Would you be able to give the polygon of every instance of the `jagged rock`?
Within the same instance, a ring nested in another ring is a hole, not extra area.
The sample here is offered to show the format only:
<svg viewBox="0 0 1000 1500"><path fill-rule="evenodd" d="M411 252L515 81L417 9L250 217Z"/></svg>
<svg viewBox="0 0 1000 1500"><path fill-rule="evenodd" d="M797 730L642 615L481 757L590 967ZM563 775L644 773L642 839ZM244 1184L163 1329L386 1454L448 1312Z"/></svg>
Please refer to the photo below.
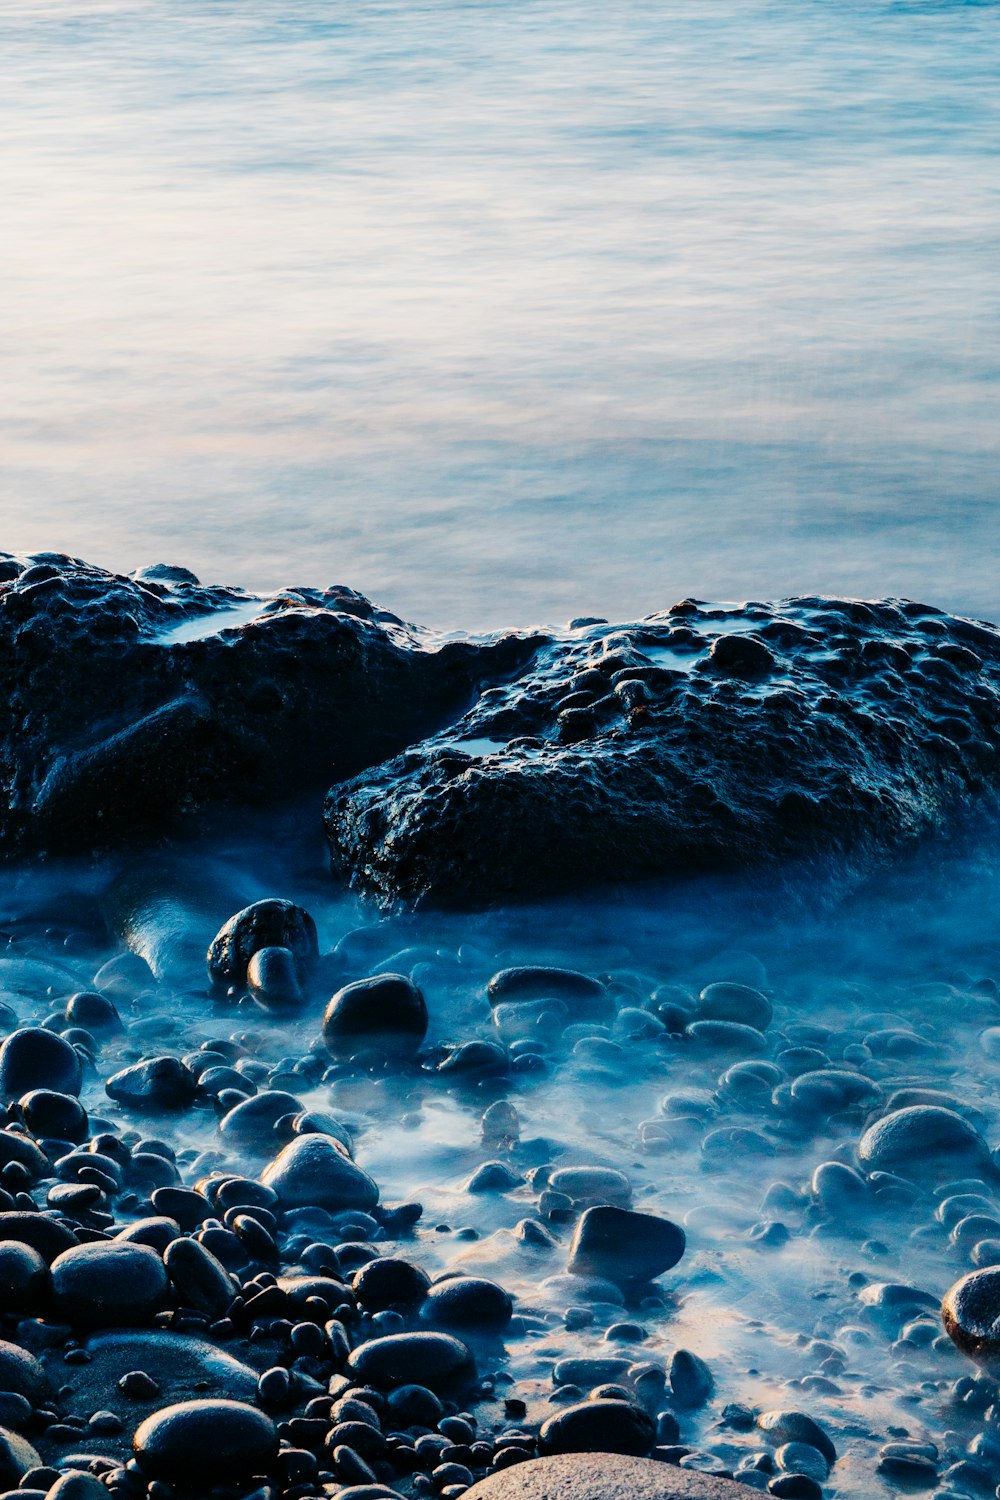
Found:
<svg viewBox="0 0 1000 1500"><path fill-rule="evenodd" d="M1000 632L911 602L804 598L728 612L688 601L632 626L597 625L546 639L523 672L487 692L457 725L332 789L325 808L333 868L376 900L484 905L593 883L712 870L745 870L823 856L837 881L848 883L866 875L893 853L949 826L977 795L996 793L1000 739Z"/></svg>
<svg viewBox="0 0 1000 1500"><path fill-rule="evenodd" d="M951 827L976 798L996 801L1000 739L1000 631L908 601L864 602L813 597L722 610L688 600L631 625L587 621L565 631L438 642L348 589L292 589L260 600L234 589L201 586L185 569L157 566L127 579L57 553L23 560L0 556L0 851L99 849L202 826L213 807L287 803L332 784L324 814L333 870L375 899L479 906L596 883L710 870L751 871L805 859L844 885L863 877L896 852Z"/></svg>
<svg viewBox="0 0 1000 1500"><path fill-rule="evenodd" d="M415 630L347 588L292 589L261 600L230 588L201 586L185 569L158 566L126 578L59 553L0 559L0 850L63 851L108 847L199 824L213 805L286 801L383 760L460 715L488 677L517 670L535 650L532 641L515 635L488 642L457 641L429 650Z"/></svg>

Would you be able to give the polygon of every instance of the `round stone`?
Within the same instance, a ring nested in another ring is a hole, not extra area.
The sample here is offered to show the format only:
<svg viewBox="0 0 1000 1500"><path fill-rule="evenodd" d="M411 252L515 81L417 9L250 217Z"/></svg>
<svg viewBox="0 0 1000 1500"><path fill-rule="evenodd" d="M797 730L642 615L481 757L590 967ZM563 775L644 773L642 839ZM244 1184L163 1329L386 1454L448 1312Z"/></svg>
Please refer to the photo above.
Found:
<svg viewBox="0 0 1000 1500"><path fill-rule="evenodd" d="M866 1130L858 1146L859 1164L868 1172L885 1170L905 1176L924 1175L928 1172L951 1172L957 1168L986 1169L990 1164L989 1151L983 1139L967 1121L951 1110L939 1107L915 1105L885 1115Z"/></svg>
<svg viewBox="0 0 1000 1500"><path fill-rule="evenodd" d="M197 1086L194 1076L185 1064L177 1057L164 1055L140 1062L121 1070L108 1079L105 1086L107 1094L116 1101L137 1109L170 1110L186 1108L194 1098Z"/></svg>
<svg viewBox="0 0 1000 1500"><path fill-rule="evenodd" d="M468 1276L448 1276L430 1286L420 1312L422 1320L447 1328L487 1334L500 1333L510 1322L513 1309L512 1299L503 1287L488 1279Z"/></svg>
<svg viewBox="0 0 1000 1500"><path fill-rule="evenodd" d="M626 1175L616 1169L597 1166L562 1167L551 1173L548 1186L554 1192L566 1195L573 1203L583 1205L589 1204L628 1207L631 1201L631 1184Z"/></svg>
<svg viewBox="0 0 1000 1500"><path fill-rule="evenodd" d="M116 1240L94 1242L77 1246L57 1257L51 1268L53 1301L56 1308L73 1325L92 1327L112 1327L146 1322L162 1305L168 1288L168 1278L160 1255L151 1247Z"/></svg>
<svg viewBox="0 0 1000 1500"><path fill-rule="evenodd" d="M88 1132L88 1115L78 1099L73 1095L46 1089L36 1089L22 1096L17 1105L18 1113L26 1128L37 1138L49 1138L77 1143L86 1139Z"/></svg>
<svg viewBox="0 0 1000 1500"><path fill-rule="evenodd" d="M349 984L338 991L331 999L324 1014L322 1032L324 1044L333 1056L340 1057L371 1048L391 1056L408 1056L417 1051L426 1035L428 1020L427 1006L421 990L403 975L384 973Z"/></svg>
<svg viewBox="0 0 1000 1500"><path fill-rule="evenodd" d="M77 1245L76 1236L64 1224L37 1212L11 1210L0 1213L0 1243L14 1242L26 1245L37 1251L49 1266L61 1254Z"/></svg>
<svg viewBox="0 0 1000 1500"><path fill-rule="evenodd" d="M13 1241L0 1241L0 1313L12 1313L21 1316L32 1316L41 1311L47 1299L49 1284L48 1264L38 1251L26 1244Z"/></svg>
<svg viewBox="0 0 1000 1500"><path fill-rule="evenodd" d="M572 1274L602 1277L621 1283L651 1280L674 1266L682 1258L686 1243L685 1231L671 1221L653 1215L610 1206L598 1206L587 1209L578 1223L569 1252L568 1269Z"/></svg>
<svg viewBox="0 0 1000 1500"><path fill-rule="evenodd" d="M0 1045L0 1102L8 1106L35 1089L47 1089L75 1096L79 1095L82 1081L82 1067L79 1055L71 1045L57 1034L40 1027L26 1027L13 1032Z"/></svg>
<svg viewBox="0 0 1000 1500"><path fill-rule="evenodd" d="M0 1391L13 1392L24 1397L35 1406L48 1394L49 1384L44 1368L35 1356L17 1345L0 1339Z"/></svg>
<svg viewBox="0 0 1000 1500"><path fill-rule="evenodd" d="M370 1340L357 1347L348 1358L348 1370L364 1384L370 1384L382 1391L417 1382L439 1395L468 1385L475 1379L475 1364L471 1353L464 1343L449 1334L433 1332L404 1332Z"/></svg>
<svg viewBox="0 0 1000 1500"><path fill-rule="evenodd" d="M179 1403L166 1407L146 1419L134 1433L134 1454L142 1473L150 1478L204 1490L218 1483L237 1483L252 1476L267 1474L277 1460L278 1438L274 1423L262 1412L241 1402L212 1399Z"/></svg>
<svg viewBox="0 0 1000 1500"><path fill-rule="evenodd" d="M580 1452L525 1461L488 1476L468 1489L462 1500L551 1500L558 1495L559 1500L746 1500L747 1487L727 1479L682 1469L673 1464L615 1454Z"/></svg>
<svg viewBox="0 0 1000 1500"><path fill-rule="evenodd" d="M608 990L600 980L577 971L553 966L517 966L498 971L489 982L487 993L491 1006L550 1000L558 1000L566 1004L574 1017L604 1018L613 1013L614 1005Z"/></svg>
<svg viewBox="0 0 1000 1500"><path fill-rule="evenodd" d="M348 1208L370 1209L378 1203L379 1191L374 1181L353 1162L340 1142L330 1136L316 1133L299 1136L289 1142L263 1172L261 1181L275 1192L283 1209L317 1207L336 1212Z"/></svg>
<svg viewBox="0 0 1000 1500"><path fill-rule="evenodd" d="M247 968L247 985L253 998L261 1008L267 1011L279 1011L301 1004L302 996L295 957L289 948L272 946L260 949L251 956Z"/></svg>
<svg viewBox="0 0 1000 1500"><path fill-rule="evenodd" d="M962 1352L979 1363L1000 1368L1000 1267L990 1266L965 1275L951 1287L943 1299L941 1312L946 1331Z"/></svg>
<svg viewBox="0 0 1000 1500"><path fill-rule="evenodd" d="M21 1434L6 1428L0 1427L0 1482L8 1489L15 1489L24 1474L41 1466L42 1461L38 1453Z"/></svg>
<svg viewBox="0 0 1000 1500"><path fill-rule="evenodd" d="M372 1313L394 1308L412 1307L423 1299L430 1284L429 1278L421 1268L401 1258L393 1257L375 1257L355 1273L352 1284L356 1298L366 1312Z"/></svg>
<svg viewBox="0 0 1000 1500"><path fill-rule="evenodd" d="M787 1409L770 1409L757 1416L757 1427L781 1444L794 1443L806 1444L818 1450L831 1466L837 1457L834 1444L823 1428L805 1413Z"/></svg>
<svg viewBox="0 0 1000 1500"><path fill-rule="evenodd" d="M728 1021L750 1026L761 1032L766 1030L773 1018L773 1007L767 997L758 990L749 986L730 982L718 982L708 986L700 993L697 1014L698 1019Z"/></svg>
<svg viewBox="0 0 1000 1500"><path fill-rule="evenodd" d="M587 1452L614 1453L640 1457L649 1454L656 1440L656 1424L644 1410L631 1402L619 1400L597 1400L583 1402L567 1407L548 1419L539 1431L539 1450L543 1455Z"/></svg>
<svg viewBox="0 0 1000 1500"><path fill-rule="evenodd" d="M232 916L224 925L210 945L207 956L207 964L210 978L216 986L246 985L249 960L261 949L279 947L291 951L301 976L318 956L318 940L314 921L304 909L287 900L267 899L255 903Z"/></svg>

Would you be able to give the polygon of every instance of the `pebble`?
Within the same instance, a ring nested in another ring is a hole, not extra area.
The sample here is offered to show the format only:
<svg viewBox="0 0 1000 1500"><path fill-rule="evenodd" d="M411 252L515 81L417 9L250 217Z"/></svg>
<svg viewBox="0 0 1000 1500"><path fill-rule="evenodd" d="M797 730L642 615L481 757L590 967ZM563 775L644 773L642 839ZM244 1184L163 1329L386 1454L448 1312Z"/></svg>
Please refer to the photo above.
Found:
<svg viewBox="0 0 1000 1500"><path fill-rule="evenodd" d="M278 1453L278 1436L273 1422L263 1412L240 1402L213 1399L185 1402L167 1406L146 1419L134 1433L134 1453L141 1472L154 1480L206 1489L215 1484L231 1484L271 1470Z"/></svg>
<svg viewBox="0 0 1000 1500"><path fill-rule="evenodd" d="M105 1084L107 1095L118 1102L137 1109L179 1110L187 1108L195 1097L197 1084L193 1074L178 1057L163 1055L127 1067L112 1075Z"/></svg>
<svg viewBox="0 0 1000 1500"><path fill-rule="evenodd" d="M79 1095L82 1082L82 1066L79 1055L69 1043L55 1033L40 1027L26 1027L13 1031L0 1045L0 1102L8 1106L35 1089L48 1089L75 1096Z"/></svg>
<svg viewBox="0 0 1000 1500"><path fill-rule="evenodd" d="M349 1208L370 1209L378 1203L379 1191L375 1182L352 1161L341 1142L327 1135L316 1133L295 1137L262 1172L261 1181L275 1192L283 1209L315 1207L333 1211ZM254 1103L267 1096L258 1096Z"/></svg>
<svg viewBox="0 0 1000 1500"><path fill-rule="evenodd" d="M7 1428L0 1427L0 1482L9 1488L17 1486L24 1474L31 1470L41 1467L41 1458L29 1441L19 1433Z"/></svg>
<svg viewBox="0 0 1000 1500"><path fill-rule="evenodd" d="M452 1335L438 1332L403 1332L366 1341L353 1350L347 1362L348 1369L364 1383L369 1383L379 1390L391 1390L395 1387L410 1384L416 1374L421 1383L439 1395L468 1386L475 1378L475 1363L468 1347Z"/></svg>
<svg viewBox="0 0 1000 1500"><path fill-rule="evenodd" d="M262 1010L279 1012L300 1005L303 999L295 957L289 948L273 946L259 949L251 956L247 966L247 986L253 998Z"/></svg>
<svg viewBox="0 0 1000 1500"><path fill-rule="evenodd" d="M573 1203L579 1205L591 1204L601 1206L629 1207L632 1199L631 1183L626 1175L616 1169L596 1166L560 1167L549 1175L548 1187L552 1192L563 1194Z"/></svg>
<svg viewBox="0 0 1000 1500"><path fill-rule="evenodd" d="M765 1032L773 1017L773 1008L769 999L758 990L745 985L728 982L716 982L704 988L699 995L697 1010L698 1019L736 1022L753 1028L760 1032Z"/></svg>
<svg viewBox="0 0 1000 1500"><path fill-rule="evenodd" d="M503 1287L485 1278L462 1275L445 1277L430 1286L420 1309L421 1319L445 1328L490 1334L500 1334L512 1320L513 1300Z"/></svg>
<svg viewBox="0 0 1000 1500"><path fill-rule="evenodd" d="M401 1057L412 1056L422 1044L428 1028L428 1011L423 993L410 979L398 974L384 973L346 985L332 997L325 1011L322 1026L322 1038L327 1049L334 1057L349 1056L358 1051L371 1048L390 1056Z"/></svg>
<svg viewBox="0 0 1000 1500"><path fill-rule="evenodd" d="M318 943L315 922L302 907L284 899L267 899L252 904L231 917L214 938L206 955L210 980L218 987L233 986L242 987L246 984L248 964L255 953L264 948L280 947L290 951L303 975L318 957Z"/></svg>
<svg viewBox="0 0 1000 1500"><path fill-rule="evenodd" d="M914 1173L949 1172L964 1168L988 1170L990 1166L989 1151L981 1136L967 1121L953 1111L936 1106L914 1105L883 1116L865 1131L858 1146L858 1160L866 1171L887 1170L908 1176Z"/></svg>
<svg viewBox="0 0 1000 1500"><path fill-rule="evenodd" d="M682 1408L693 1409L706 1404L714 1389L714 1382L709 1366L700 1357L688 1350L681 1348L672 1353L668 1368L668 1382L674 1402Z"/></svg>
<svg viewBox="0 0 1000 1500"><path fill-rule="evenodd" d="M963 1277L950 1288L943 1300L941 1310L945 1329L958 1348L965 1354L978 1361L988 1363L1000 1357L1000 1266L976 1270Z"/></svg>
<svg viewBox="0 0 1000 1500"><path fill-rule="evenodd" d="M0 1392L12 1392L27 1399L32 1405L40 1404L49 1392L49 1382L43 1366L34 1355L17 1345L0 1339Z"/></svg>
<svg viewBox="0 0 1000 1500"><path fill-rule="evenodd" d="M111 1327L145 1322L161 1307L167 1291L168 1279L161 1256L149 1246L116 1241L83 1244L64 1252L54 1260L50 1271L54 1307L74 1325L90 1327Z"/></svg>
<svg viewBox="0 0 1000 1500"><path fill-rule="evenodd" d="M584 1401L568 1407L547 1420L540 1429L538 1443L541 1455L583 1452L596 1452L643 1456L650 1454L656 1439L656 1423L642 1408L630 1402L615 1400Z"/></svg>
<svg viewBox="0 0 1000 1500"><path fill-rule="evenodd" d="M831 1466L836 1460L836 1450L831 1439L821 1426L806 1414L798 1411L785 1409L770 1409L758 1415L757 1424L759 1429L782 1444L799 1443L808 1445L818 1450Z"/></svg>
<svg viewBox="0 0 1000 1500"><path fill-rule="evenodd" d="M567 1266L570 1273L597 1276L624 1283L635 1281L650 1281L675 1266L684 1254L686 1239L683 1229L668 1219L612 1206L595 1206L586 1210L578 1222L570 1248Z"/></svg>

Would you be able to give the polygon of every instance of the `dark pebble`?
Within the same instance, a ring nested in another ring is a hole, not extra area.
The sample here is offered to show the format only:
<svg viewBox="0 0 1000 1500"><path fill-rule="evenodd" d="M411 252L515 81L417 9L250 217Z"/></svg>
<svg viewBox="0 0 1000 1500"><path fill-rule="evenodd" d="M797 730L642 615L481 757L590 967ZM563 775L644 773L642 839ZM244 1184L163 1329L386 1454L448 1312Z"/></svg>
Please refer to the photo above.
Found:
<svg viewBox="0 0 1000 1500"><path fill-rule="evenodd" d="M98 1242L67 1250L54 1261L51 1270L53 1303L56 1309L74 1325L90 1327L111 1327L147 1322L163 1303L169 1285L161 1256L150 1247L118 1241Z"/></svg>
<svg viewBox="0 0 1000 1500"><path fill-rule="evenodd" d="M263 948L280 947L290 950L303 974L319 956L315 922L304 909L287 900L267 899L255 903L232 916L224 925L210 945L207 956L208 973L213 983L219 986L235 985L241 987L246 983L248 964L253 955Z"/></svg>
<svg viewBox="0 0 1000 1500"><path fill-rule="evenodd" d="M202 1400L169 1405L143 1421L134 1436L134 1454L142 1473L152 1479L206 1488L218 1483L232 1484L271 1471L278 1453L278 1434L272 1421L262 1412L242 1403L223 1400Z"/></svg>
<svg viewBox="0 0 1000 1500"><path fill-rule="evenodd" d="M323 1018L322 1035L328 1051L335 1057L349 1056L358 1051L371 1048L392 1056L409 1056L416 1052L424 1040L428 1024L427 1006L421 990L409 979L401 975L384 973L348 985L338 991L329 1002Z"/></svg>
<svg viewBox="0 0 1000 1500"><path fill-rule="evenodd" d="M475 1377L475 1365L470 1350L454 1336L438 1332L404 1332L367 1341L353 1351L348 1361L348 1371L381 1391L412 1383L414 1376L438 1395L470 1385Z"/></svg>
<svg viewBox="0 0 1000 1500"><path fill-rule="evenodd" d="M299 981L298 966L294 955L289 948L273 946L260 949L251 956L247 968L247 983L251 996L263 1010L277 1012L298 1006L303 998Z"/></svg>
<svg viewBox="0 0 1000 1500"><path fill-rule="evenodd" d="M513 1307L511 1298L504 1288L489 1279L459 1275L445 1277L430 1286L420 1311L421 1318L445 1328L494 1334L501 1332L510 1323Z"/></svg>
<svg viewBox="0 0 1000 1500"><path fill-rule="evenodd" d="M82 1081L82 1067L79 1055L69 1043L56 1034L40 1027L27 1027L14 1031L0 1045L0 1102L8 1106L35 1089L48 1089L75 1096L79 1094Z"/></svg>
<svg viewBox="0 0 1000 1500"><path fill-rule="evenodd" d="M371 1209L378 1203L379 1187L350 1158L339 1141L326 1135L308 1134L293 1139L264 1170L261 1181L275 1192L283 1209L318 1207L333 1211L348 1208ZM267 1096L258 1096L254 1103Z"/></svg>
<svg viewBox="0 0 1000 1500"><path fill-rule="evenodd" d="M106 1091L112 1099L135 1108L173 1110L186 1108L194 1099L197 1088L195 1077L179 1058L166 1055L146 1060L121 1070L107 1080Z"/></svg>
<svg viewBox="0 0 1000 1500"><path fill-rule="evenodd" d="M355 1273L352 1285L357 1300L366 1312L377 1312L392 1308L408 1308L421 1302L430 1285L430 1279L421 1268L401 1258L387 1257L376 1257Z"/></svg>
<svg viewBox="0 0 1000 1500"><path fill-rule="evenodd" d="M584 1401L565 1409L543 1423L539 1435L539 1452L544 1455L583 1452L613 1453L643 1457L651 1452L656 1439L656 1426L651 1417L639 1407L629 1402L613 1400Z"/></svg>
<svg viewBox="0 0 1000 1500"><path fill-rule="evenodd" d="M598 1206L587 1209L578 1223L569 1252L568 1269L571 1273L603 1277L619 1282L649 1281L673 1267L683 1257L686 1241L684 1230L669 1220L652 1215L609 1206Z"/></svg>

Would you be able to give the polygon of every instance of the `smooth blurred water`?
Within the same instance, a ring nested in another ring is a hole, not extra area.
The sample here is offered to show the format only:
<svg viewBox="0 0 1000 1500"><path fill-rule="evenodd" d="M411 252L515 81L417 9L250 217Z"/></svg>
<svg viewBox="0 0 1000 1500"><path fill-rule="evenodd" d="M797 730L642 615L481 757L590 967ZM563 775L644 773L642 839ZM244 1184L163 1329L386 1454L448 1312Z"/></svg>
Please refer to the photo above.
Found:
<svg viewBox="0 0 1000 1500"><path fill-rule="evenodd" d="M487 626L594 611L632 618L685 594L739 598L821 590L922 596L945 607L996 617L1000 311L1000 10L993 0L698 0L506 0L502 3L174 0L10 0L0 11L0 450L0 547L65 549L124 570L166 556L215 579L258 587L342 580L431 625Z"/></svg>

